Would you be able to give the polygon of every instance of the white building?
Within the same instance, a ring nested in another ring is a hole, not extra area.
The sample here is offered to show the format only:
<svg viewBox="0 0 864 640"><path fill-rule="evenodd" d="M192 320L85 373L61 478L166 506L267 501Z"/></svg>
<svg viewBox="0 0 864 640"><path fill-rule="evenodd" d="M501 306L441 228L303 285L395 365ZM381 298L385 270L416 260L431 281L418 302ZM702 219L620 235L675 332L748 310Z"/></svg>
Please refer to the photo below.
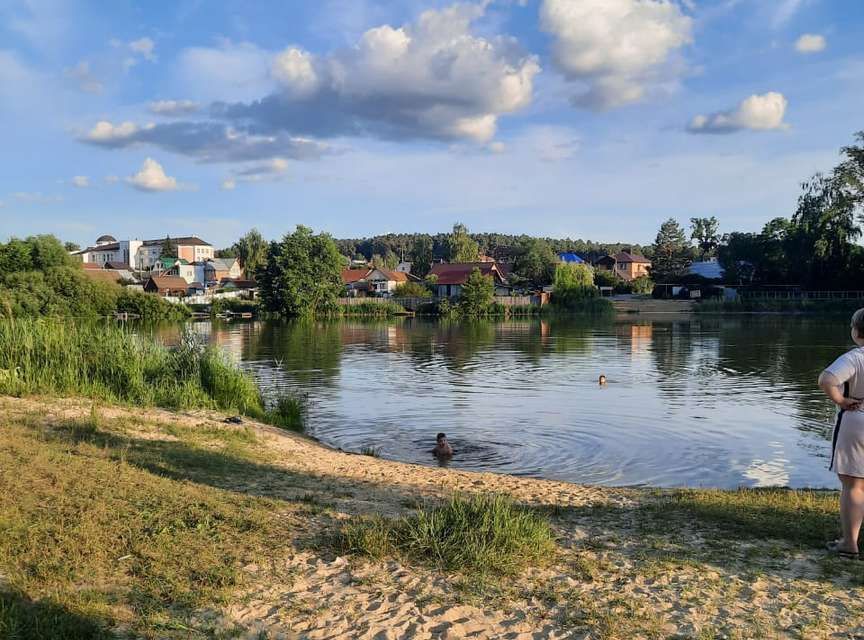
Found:
<svg viewBox="0 0 864 640"><path fill-rule="evenodd" d="M143 240L117 240L108 234L97 238L95 245L72 254L86 263L123 265L133 270L150 270L160 258L165 239ZM176 249L177 257L190 263L203 262L214 257L214 247L196 236L188 236L169 239Z"/></svg>

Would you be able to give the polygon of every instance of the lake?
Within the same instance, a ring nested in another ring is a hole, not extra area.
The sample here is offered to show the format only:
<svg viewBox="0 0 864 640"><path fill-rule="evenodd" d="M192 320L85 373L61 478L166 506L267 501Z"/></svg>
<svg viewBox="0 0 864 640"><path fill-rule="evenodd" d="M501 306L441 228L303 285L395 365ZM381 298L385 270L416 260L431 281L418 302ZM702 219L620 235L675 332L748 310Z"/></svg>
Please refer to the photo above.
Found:
<svg viewBox="0 0 864 640"><path fill-rule="evenodd" d="M430 453L437 431L445 431L456 451L450 467L610 485L695 486L722 487L751 486L836 487L836 477L827 470L834 411L815 384L822 368L851 346L846 319L779 315L601 320L553 319L464 324L407 318L384 322L311 322L193 323L194 329L235 355L269 391L287 389L309 396L308 433L329 445L352 451L375 447L383 458L431 465L438 464ZM601 372L609 378L605 388L596 383Z"/></svg>

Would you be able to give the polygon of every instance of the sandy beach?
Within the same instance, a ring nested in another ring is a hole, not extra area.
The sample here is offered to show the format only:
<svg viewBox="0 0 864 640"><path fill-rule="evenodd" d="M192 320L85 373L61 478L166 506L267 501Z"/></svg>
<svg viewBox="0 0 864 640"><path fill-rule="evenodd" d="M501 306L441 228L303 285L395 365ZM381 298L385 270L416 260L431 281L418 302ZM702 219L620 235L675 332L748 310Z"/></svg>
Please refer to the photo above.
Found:
<svg viewBox="0 0 864 640"><path fill-rule="evenodd" d="M173 442L194 437L195 446L218 451L228 446L218 434L241 430L253 434L246 456L248 472L225 478L190 477L187 481L273 501L288 523L283 543L241 568L245 581L225 605L198 611L196 618L242 638L637 638L852 638L864 633L861 580L864 573L858 566L831 559L817 547L781 537L740 536L723 525L682 508L666 491L601 488L534 479L412 465L332 450L310 439L246 420L240 426L225 424L223 415L202 411L184 413L99 406L100 428L122 434L132 443ZM432 504L455 493L500 492L547 515L556 536L557 554L549 567L530 567L516 576L499 579L438 571L435 566L410 564L397 558L376 561L341 553L329 542L349 519L375 514L392 517L409 514L419 504ZM94 412L87 401L1 398L0 409L5 421L50 429Z"/></svg>

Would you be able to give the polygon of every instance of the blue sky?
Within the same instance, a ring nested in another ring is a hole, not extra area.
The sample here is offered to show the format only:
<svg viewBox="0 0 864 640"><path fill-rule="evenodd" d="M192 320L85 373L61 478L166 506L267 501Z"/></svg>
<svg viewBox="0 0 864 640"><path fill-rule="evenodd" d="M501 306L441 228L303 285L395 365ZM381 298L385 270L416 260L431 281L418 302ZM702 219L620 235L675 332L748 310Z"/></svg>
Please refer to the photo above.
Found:
<svg viewBox="0 0 864 640"><path fill-rule="evenodd" d="M757 230L766 220L793 212L801 180L836 163L839 148L863 128L864 84L864 4L855 0L690 0L491 0L461 3L406 0L232 1L151 1L5 0L0 13L0 237L48 232L85 245L105 232L122 238L196 233L222 247L254 225L273 239L302 223L342 238L405 231L445 231L457 220L476 230L646 243L664 218L717 215L723 230Z"/></svg>

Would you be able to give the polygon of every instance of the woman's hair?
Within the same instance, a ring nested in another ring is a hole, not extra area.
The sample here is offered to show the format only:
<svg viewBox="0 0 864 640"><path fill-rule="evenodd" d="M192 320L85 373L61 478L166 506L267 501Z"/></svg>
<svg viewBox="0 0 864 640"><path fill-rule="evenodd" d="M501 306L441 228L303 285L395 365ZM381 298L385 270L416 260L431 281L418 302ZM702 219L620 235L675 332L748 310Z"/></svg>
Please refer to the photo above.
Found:
<svg viewBox="0 0 864 640"><path fill-rule="evenodd" d="M851 321L851 327L856 330L858 336L864 338L864 307L856 311L853 315Z"/></svg>

